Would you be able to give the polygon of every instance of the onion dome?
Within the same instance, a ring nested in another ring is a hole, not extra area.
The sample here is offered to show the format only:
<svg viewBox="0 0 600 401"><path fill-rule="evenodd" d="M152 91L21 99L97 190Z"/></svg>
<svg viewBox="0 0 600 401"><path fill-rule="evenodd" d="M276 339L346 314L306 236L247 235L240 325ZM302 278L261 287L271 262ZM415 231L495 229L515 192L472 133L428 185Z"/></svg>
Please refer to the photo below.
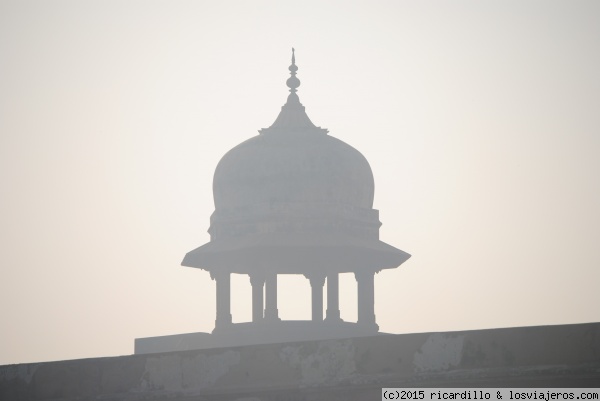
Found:
<svg viewBox="0 0 600 401"><path fill-rule="evenodd" d="M286 82L290 93L276 120L270 127L259 130L259 134L238 145L225 154L218 164L213 178L213 192L215 207L209 230L212 242L189 253L184 260L184 265L209 269L223 265L245 272L249 265L272 264L272 258L280 253L281 261L278 268L292 272L306 261L307 252L313 252L315 246L322 250L329 246L331 253L311 261L318 265L326 264L323 258L336 261L338 266L344 257L348 258L340 271L355 271L357 263L373 263L372 254L385 253L389 256L374 265L380 268L396 267L411 256L378 240L379 222L378 211L373 209L374 181L369 163L361 153L346 143L329 135L327 130L313 125L296 93L301 81L296 76L298 68L295 63L295 54L292 48L292 62L289 67L290 77ZM295 249L300 260L292 261L290 248ZM346 249L345 256L339 250L345 247L355 249L354 254ZM269 263L264 261L265 255L271 258Z"/></svg>
<svg viewBox="0 0 600 401"><path fill-rule="evenodd" d="M360 208L370 209L373 203L374 187L373 176L368 162L360 152L343 142L326 134L327 130L315 126L308 117L296 93L300 82L296 75L297 68L294 55L290 67L291 77L286 81L291 93L274 123L268 128L260 130L260 134L231 149L220 161L214 174L213 191L216 212L234 212L238 210L248 210L284 203L322 205L344 205Z"/></svg>

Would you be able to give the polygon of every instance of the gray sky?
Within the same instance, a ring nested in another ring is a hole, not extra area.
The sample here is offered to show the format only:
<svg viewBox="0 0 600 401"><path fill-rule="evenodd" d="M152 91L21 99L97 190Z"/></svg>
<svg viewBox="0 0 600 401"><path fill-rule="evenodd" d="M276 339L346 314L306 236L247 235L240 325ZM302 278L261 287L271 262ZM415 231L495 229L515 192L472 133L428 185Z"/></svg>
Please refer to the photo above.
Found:
<svg viewBox="0 0 600 401"><path fill-rule="evenodd" d="M206 242L212 203L212 174L222 154L273 123L286 98L290 47L296 47L300 98L313 122L361 151L371 163L376 183L375 204L382 222L381 239L413 255L401 268L376 275L376 312L381 331L398 333L589 322L600 321L600 179L600 1L454 1L450 2L350 1L0 1L0 302L2 309L0 364L127 354L133 353L133 338L211 330L214 325L214 283L204 271L179 266L186 252ZM279 279L279 315L286 319L310 319L310 286L304 277L284 277ZM246 276L233 278L233 321L251 320L250 285ZM340 279L342 318L356 320L356 284L349 274Z"/></svg>

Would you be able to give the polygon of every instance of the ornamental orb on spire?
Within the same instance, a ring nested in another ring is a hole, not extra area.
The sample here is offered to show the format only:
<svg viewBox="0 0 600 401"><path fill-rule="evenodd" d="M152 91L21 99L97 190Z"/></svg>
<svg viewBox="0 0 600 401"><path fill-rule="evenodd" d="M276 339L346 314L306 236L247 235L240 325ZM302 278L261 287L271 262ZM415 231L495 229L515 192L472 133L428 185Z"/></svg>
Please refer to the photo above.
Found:
<svg viewBox="0 0 600 401"><path fill-rule="evenodd" d="M286 82L287 86L290 88L290 92L294 92L295 93L300 85L300 81L296 76L296 72L298 68L295 64L295 56L294 52L295 52L294 48L292 48L292 63L289 67L289 71L291 72L291 76Z"/></svg>

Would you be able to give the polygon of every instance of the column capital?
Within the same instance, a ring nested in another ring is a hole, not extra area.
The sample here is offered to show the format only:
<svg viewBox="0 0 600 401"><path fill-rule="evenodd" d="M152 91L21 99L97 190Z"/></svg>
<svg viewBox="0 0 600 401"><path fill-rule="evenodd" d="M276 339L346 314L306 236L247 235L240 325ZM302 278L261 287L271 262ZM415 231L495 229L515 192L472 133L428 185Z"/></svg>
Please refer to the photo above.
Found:
<svg viewBox="0 0 600 401"><path fill-rule="evenodd" d="M217 280L224 277L232 275L230 274L232 273L226 270L219 269L217 270L211 270L209 273L212 280Z"/></svg>
<svg viewBox="0 0 600 401"><path fill-rule="evenodd" d="M374 277L374 276L376 272L375 270L367 269L363 269L355 271L354 270L354 275L356 280L358 281L364 279L368 279Z"/></svg>
<svg viewBox="0 0 600 401"><path fill-rule="evenodd" d="M303 275L310 281L311 287L323 287L325 282L326 274L325 272L315 272L311 273L307 273Z"/></svg>
<svg viewBox="0 0 600 401"><path fill-rule="evenodd" d="M262 286L265 284L266 276L263 272L253 272L255 273L250 273L249 276L250 282L252 286Z"/></svg>

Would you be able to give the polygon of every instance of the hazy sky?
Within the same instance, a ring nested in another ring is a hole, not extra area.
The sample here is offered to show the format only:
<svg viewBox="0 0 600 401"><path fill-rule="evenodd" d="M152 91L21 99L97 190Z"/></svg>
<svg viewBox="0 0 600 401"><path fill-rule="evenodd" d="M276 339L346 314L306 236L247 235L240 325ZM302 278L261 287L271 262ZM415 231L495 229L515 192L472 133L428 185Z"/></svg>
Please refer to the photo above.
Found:
<svg viewBox="0 0 600 401"><path fill-rule="evenodd" d="M300 98L313 122L361 151L371 163L376 185L375 202L382 222L381 239L413 255L401 268L376 275L376 312L381 331L398 333L458 330L600 321L600 1L361 1L0 1L0 303L1 307L0 364L131 354L134 338L213 330L216 296L208 272L179 266L184 254L209 240L213 169L227 150L272 124L286 98L290 47L296 47ZM310 285L304 277L279 278L279 316L288 319L310 319ZM251 320L250 284L247 276L234 276L232 307L234 322ZM341 317L356 320L356 283L351 275L341 275Z"/></svg>

